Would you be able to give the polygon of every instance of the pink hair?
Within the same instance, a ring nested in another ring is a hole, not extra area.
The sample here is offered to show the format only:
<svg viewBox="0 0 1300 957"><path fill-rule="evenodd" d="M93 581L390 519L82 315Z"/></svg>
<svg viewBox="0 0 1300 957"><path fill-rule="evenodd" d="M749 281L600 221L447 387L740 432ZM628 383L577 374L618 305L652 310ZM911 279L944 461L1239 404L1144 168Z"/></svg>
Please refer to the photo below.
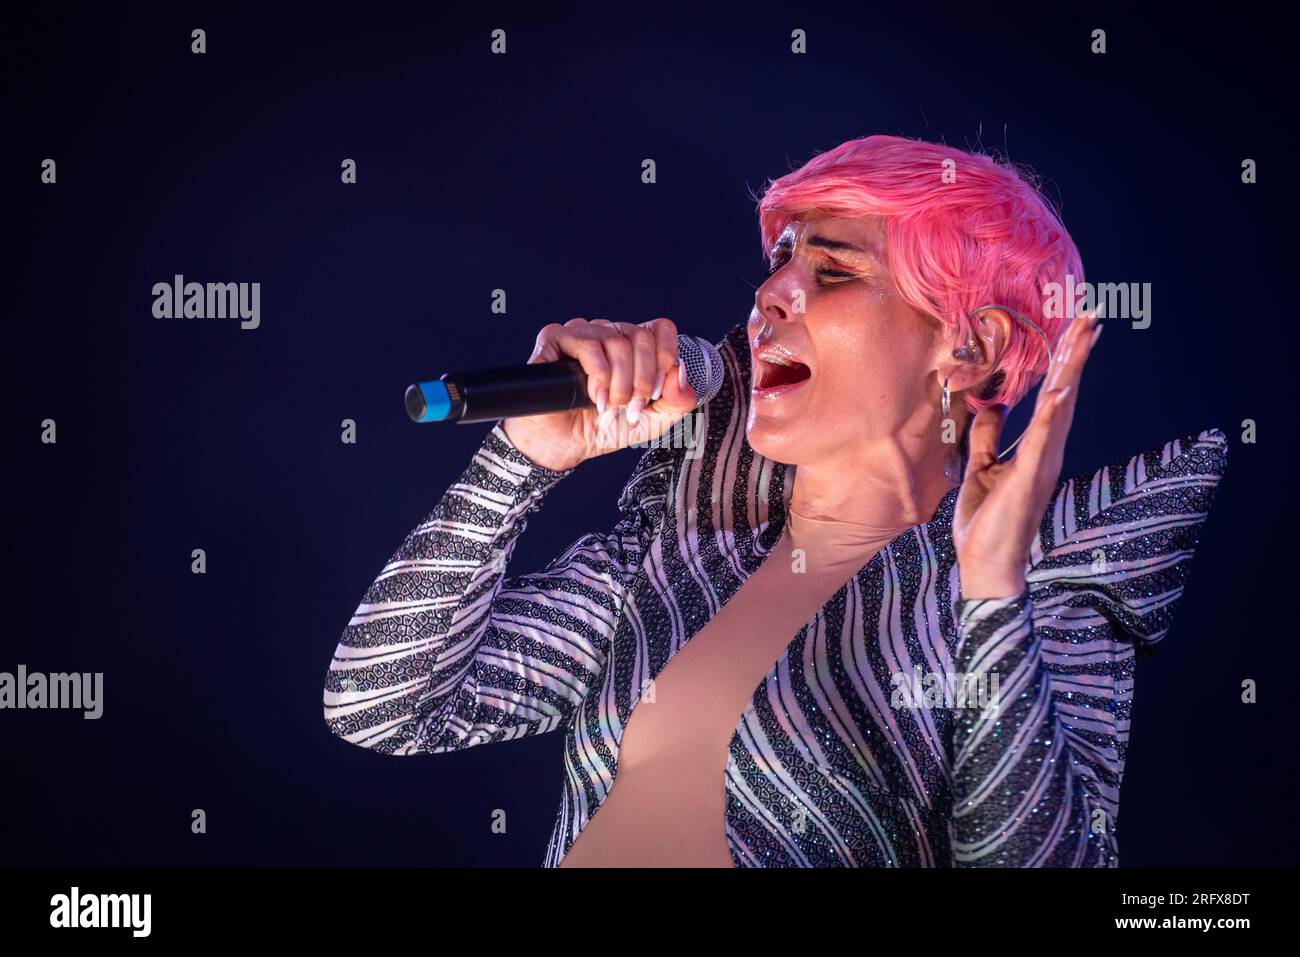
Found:
<svg viewBox="0 0 1300 957"><path fill-rule="evenodd" d="M896 287L905 302L957 329L963 342L971 331L971 311L986 304L1009 305L1040 327L1054 346L1069 320L1067 316L1045 317L1045 283L1065 283L1068 272L1077 285L1085 281L1079 252L1056 213L1039 191L1032 172L987 156L927 142L888 135L875 135L851 140L818 155L797 170L770 182L758 206L765 256L793 218L814 208L839 217L883 216L886 220L888 260ZM972 414L995 402L1014 407L1046 370L1048 361L1041 336L1013 316L1010 341L993 376L978 397L972 388L964 397Z"/></svg>

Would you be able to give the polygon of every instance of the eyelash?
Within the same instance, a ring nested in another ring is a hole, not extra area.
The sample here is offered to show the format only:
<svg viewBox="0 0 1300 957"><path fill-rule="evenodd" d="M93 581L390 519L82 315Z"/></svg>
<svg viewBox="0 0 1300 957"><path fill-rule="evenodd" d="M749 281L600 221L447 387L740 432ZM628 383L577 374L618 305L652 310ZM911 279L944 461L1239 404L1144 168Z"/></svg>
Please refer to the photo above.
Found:
<svg viewBox="0 0 1300 957"><path fill-rule="evenodd" d="M825 277L837 279L850 279L857 278L856 274L840 270L831 269L823 267L815 270L820 282L820 277ZM769 277L788 262L788 256L783 252L777 255L776 259L768 272Z"/></svg>

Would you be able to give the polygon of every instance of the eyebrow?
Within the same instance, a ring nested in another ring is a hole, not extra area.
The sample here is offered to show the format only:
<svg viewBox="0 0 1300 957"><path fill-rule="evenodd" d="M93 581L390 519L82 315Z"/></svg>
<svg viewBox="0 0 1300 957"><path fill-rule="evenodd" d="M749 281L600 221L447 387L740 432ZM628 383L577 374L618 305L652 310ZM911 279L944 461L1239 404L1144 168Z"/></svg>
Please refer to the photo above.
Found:
<svg viewBox="0 0 1300 957"><path fill-rule="evenodd" d="M851 243L831 239L818 235L811 235L806 240L807 245L834 251L848 251L857 253L873 259L878 259L875 253L868 249L864 249ZM781 237L773 248L772 255L781 250L789 248L793 245L793 241L787 233Z"/></svg>

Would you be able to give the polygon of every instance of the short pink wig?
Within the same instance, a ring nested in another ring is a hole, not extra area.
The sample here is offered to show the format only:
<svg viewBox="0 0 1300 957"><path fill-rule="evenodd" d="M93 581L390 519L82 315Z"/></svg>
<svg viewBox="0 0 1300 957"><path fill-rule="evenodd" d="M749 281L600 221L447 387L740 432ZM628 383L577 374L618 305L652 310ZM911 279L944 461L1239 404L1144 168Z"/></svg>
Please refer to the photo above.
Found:
<svg viewBox="0 0 1300 957"><path fill-rule="evenodd" d="M1069 319L1045 316L1045 283L1084 282L1081 256L1057 214L1040 193L1030 170L943 145L884 134L851 140L818 155L797 170L770 182L758 205L765 256L794 217L814 209L845 218L878 215L886 217L888 262L899 294L910 305L959 330L962 342L971 332L971 311L988 303L1010 306L1039 326L1055 346ZM1011 339L996 372L977 396L968 391L965 401L972 414L995 402L1013 407L1047 370L1048 360L1041 336L1012 316Z"/></svg>

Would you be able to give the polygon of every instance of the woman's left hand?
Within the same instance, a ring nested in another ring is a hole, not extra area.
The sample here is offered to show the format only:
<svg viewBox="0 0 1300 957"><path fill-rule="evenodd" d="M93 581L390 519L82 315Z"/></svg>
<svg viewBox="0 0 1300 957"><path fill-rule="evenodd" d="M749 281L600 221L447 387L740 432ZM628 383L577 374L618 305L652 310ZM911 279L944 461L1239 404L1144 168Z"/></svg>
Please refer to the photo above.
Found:
<svg viewBox="0 0 1300 957"><path fill-rule="evenodd" d="M1060 476L1065 443L1072 421L1082 369L1102 329L1093 316L1081 313L1073 320L1057 347L1055 358L1038 393L1033 416L1014 457L1002 462L997 459L999 442L1008 409L998 404L980 411L971 427L969 461L955 507L953 531L963 598L1013 598L1023 593L1030 547Z"/></svg>

